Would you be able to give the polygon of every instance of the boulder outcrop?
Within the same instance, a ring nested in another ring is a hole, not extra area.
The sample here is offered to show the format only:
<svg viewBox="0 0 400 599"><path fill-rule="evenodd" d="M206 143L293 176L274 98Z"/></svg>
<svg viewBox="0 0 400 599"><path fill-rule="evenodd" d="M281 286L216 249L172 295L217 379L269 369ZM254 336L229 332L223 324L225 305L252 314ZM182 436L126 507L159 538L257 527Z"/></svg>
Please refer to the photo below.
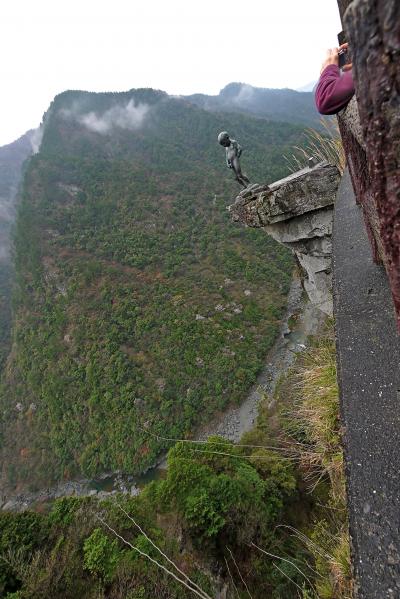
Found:
<svg viewBox="0 0 400 599"><path fill-rule="evenodd" d="M233 221L242 222L251 227L261 228L279 242L290 248L294 253L304 273L304 287L312 303L328 315L332 315L332 283L331 264L332 246L331 241L333 214L333 207L340 178L340 174L338 168L324 161L312 167L308 167L270 185L252 185L243 190L237 197L234 204L229 207Z"/></svg>

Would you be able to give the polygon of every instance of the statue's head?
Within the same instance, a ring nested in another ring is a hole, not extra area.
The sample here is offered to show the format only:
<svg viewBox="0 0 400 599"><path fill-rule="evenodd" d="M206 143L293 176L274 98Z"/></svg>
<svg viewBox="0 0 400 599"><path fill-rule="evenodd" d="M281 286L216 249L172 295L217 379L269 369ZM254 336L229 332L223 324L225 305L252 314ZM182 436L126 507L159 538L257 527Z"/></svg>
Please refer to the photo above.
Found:
<svg viewBox="0 0 400 599"><path fill-rule="evenodd" d="M218 135L218 143L223 146L226 147L228 147L229 146L231 142L230 141L229 135L225 130Z"/></svg>

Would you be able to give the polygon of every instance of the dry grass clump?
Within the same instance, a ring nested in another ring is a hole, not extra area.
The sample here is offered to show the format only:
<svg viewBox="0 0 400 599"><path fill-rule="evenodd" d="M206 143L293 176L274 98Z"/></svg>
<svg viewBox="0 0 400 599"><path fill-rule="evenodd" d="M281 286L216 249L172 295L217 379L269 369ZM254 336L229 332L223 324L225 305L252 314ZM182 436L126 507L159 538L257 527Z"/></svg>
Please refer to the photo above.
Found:
<svg viewBox="0 0 400 599"><path fill-rule="evenodd" d="M309 471L309 479L316 484L321 477L327 474L330 479L331 487L334 497L344 500L343 490L343 455L340 437L339 402L336 374L336 362L333 336L331 332L320 340L304 355L297 374L297 385L298 395L294 405L295 417L303 429L306 438L303 448L299 447L302 464L305 471Z"/></svg>
<svg viewBox="0 0 400 599"><path fill-rule="evenodd" d="M352 599L352 586L343 459L340 432L339 398L336 374L335 346L332 322L329 322L325 331L298 359L289 378L289 385L283 384L279 394L284 407L281 418L284 425L284 434L291 439L293 450L296 454L302 476L311 495L315 497L320 507L316 511L317 521L310 530L303 532L293 529L293 533L305 546L313 557L313 567L317 574L314 583L316 589L304 591L303 599Z"/></svg>
<svg viewBox="0 0 400 599"><path fill-rule="evenodd" d="M350 559L350 548L348 532L344 529L336 534L330 532L326 522L318 522L310 538L295 531L310 553L314 558L314 572L318 575L315 579L313 588L304 588L301 599L353 599L351 564Z"/></svg>
<svg viewBox="0 0 400 599"><path fill-rule="evenodd" d="M316 526L313 532L312 537L307 546L314 556L316 569L321 576L316 581L316 595L315 599L352 599L352 580L350 554L350 545L348 532L345 526L337 527L337 522L333 522L329 524L325 521L321 521ZM334 535L331 531L331 527L339 529Z"/></svg>
<svg viewBox="0 0 400 599"><path fill-rule="evenodd" d="M326 330L298 360L290 377L290 386L284 385L279 396L286 395L283 400L282 418L285 432L291 439L303 472L312 491L323 477L329 476L333 496L344 500L343 489L343 457L340 434L339 404L336 371L335 345L333 335L333 329L330 322Z"/></svg>
<svg viewBox="0 0 400 599"><path fill-rule="evenodd" d="M345 167L345 156L337 122L336 120L330 119L329 120L321 118L321 130L317 130L312 128L306 129L304 134L305 142L303 147L298 146L294 146L294 152L290 157L284 156L285 159L291 172L294 172L303 168L308 165L308 161L310 157L314 157L318 161L326 161L332 165L336 165L342 175Z"/></svg>

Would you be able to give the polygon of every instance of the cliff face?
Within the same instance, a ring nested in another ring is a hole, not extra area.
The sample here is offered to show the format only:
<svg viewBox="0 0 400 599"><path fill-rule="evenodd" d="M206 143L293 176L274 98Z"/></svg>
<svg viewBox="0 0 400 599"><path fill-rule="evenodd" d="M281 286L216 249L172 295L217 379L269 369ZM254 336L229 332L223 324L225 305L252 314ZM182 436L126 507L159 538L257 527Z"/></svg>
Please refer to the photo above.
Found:
<svg viewBox="0 0 400 599"><path fill-rule="evenodd" d="M120 94L65 93L55 99L48 113L40 152L31 158L25 177L16 230L16 309L14 317L13 346L4 377L1 398L4 478L16 483L32 480L39 485L80 472L90 475L109 470L140 471L152 464L166 444L156 436L180 438L230 402L239 401L254 379L278 329L293 266L290 252L260 232L231 227L225 206L235 187L215 138L219 130L227 128L239 138L245 148L244 158L249 176L270 181L284 175L281 156L301 141L302 129L238 115L216 115L153 90L138 90Z"/></svg>
<svg viewBox="0 0 400 599"><path fill-rule="evenodd" d="M33 151L32 146L32 139L33 131L29 131L13 143L0 147L0 262L9 261L10 237L10 226L15 217L15 203L18 187L21 177L21 169L24 162Z"/></svg>
<svg viewBox="0 0 400 599"><path fill-rule="evenodd" d="M18 188L21 178L21 169L25 161L32 152L32 130L14 142L0 148L0 369L2 368L9 349L11 321L11 273L12 269L10 252L11 242L10 238L12 225L15 219L17 195Z"/></svg>
<svg viewBox="0 0 400 599"><path fill-rule="evenodd" d="M363 0L349 5L344 16L344 23L353 51L353 60L355 85L365 150L366 162L369 178L369 186L362 195L361 202L364 208L376 257L380 258L385 266L388 275L397 317L397 323L400 331L400 212L399 208L400 164L399 146L400 134L399 116L400 112L400 3L387 0Z"/></svg>
<svg viewBox="0 0 400 599"><path fill-rule="evenodd" d="M312 303L328 315L332 315L332 269L331 265L332 247L331 241L333 212L333 206L340 178L339 169L326 163L322 163L314 167L307 168L268 186L251 186L240 193L235 202L230 208L233 220L243 222L250 227L261 228L272 237L292 250L304 272L304 287Z"/></svg>

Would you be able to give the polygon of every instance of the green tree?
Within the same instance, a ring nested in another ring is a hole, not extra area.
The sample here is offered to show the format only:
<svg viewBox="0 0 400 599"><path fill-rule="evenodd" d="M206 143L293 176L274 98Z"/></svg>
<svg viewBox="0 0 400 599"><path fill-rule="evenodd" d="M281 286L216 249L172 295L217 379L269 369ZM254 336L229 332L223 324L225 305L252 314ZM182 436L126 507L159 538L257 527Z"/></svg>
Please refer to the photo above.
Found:
<svg viewBox="0 0 400 599"><path fill-rule="evenodd" d="M120 555L120 551L118 548L118 543L116 539L112 540L100 529L96 528L89 537L85 540L83 548L84 558L84 567L92 573L100 577L105 582L110 581L113 577Z"/></svg>
<svg viewBox="0 0 400 599"><path fill-rule="evenodd" d="M239 545L253 538L257 530L267 530L278 516L283 506L283 490L289 496L295 489L294 479L288 471L285 463L269 459L268 477L264 479L253 464L243 457L234 445L219 437L211 437L205 445L192 445L181 442L171 449L168 456L167 478L160 484L158 497L165 508L173 507L180 512L194 538L207 538L215 541L222 538L227 542Z"/></svg>

